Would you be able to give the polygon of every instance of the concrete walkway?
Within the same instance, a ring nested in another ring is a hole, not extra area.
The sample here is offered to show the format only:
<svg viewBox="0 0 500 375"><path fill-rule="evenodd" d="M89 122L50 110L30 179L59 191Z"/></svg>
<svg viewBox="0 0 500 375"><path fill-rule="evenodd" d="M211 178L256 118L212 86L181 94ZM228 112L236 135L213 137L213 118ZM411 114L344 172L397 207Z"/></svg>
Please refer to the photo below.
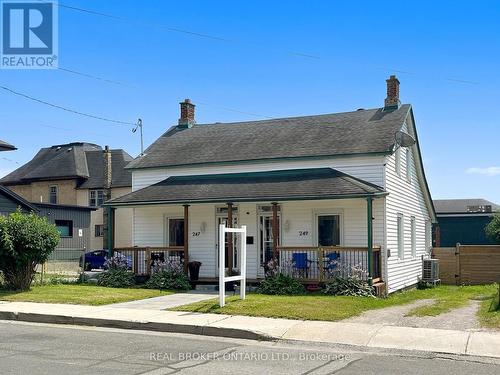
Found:
<svg viewBox="0 0 500 375"><path fill-rule="evenodd" d="M410 350L453 354L495 357L500 358L500 332L467 331L390 326L381 324L375 324L290 320L253 317L166 311L147 309L106 306L92 306L15 302L0 304L0 320L11 320L48 323L81 325L170 332L260 340L285 340L341 344L353 346Z"/></svg>
<svg viewBox="0 0 500 375"><path fill-rule="evenodd" d="M108 305L108 307L117 308L153 310L165 310L179 306L198 302L211 299L217 298L218 294L217 292L201 291L190 291L183 293L178 293L157 297L127 302Z"/></svg>

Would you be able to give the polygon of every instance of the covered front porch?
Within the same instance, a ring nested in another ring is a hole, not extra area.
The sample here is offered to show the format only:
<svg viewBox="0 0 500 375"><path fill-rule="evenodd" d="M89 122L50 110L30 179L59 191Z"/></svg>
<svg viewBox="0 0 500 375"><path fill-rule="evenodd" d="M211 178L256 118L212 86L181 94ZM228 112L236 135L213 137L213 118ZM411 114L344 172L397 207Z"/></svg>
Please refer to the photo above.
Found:
<svg viewBox="0 0 500 375"><path fill-rule="evenodd" d="M305 283L320 283L335 275L351 271L355 268L363 278L374 283L383 280L382 245L384 241L383 219L383 198L385 194L381 188L331 169L267 172L247 174L173 177L114 201L110 202L110 206L128 205L134 208L133 233L134 247L113 249L131 258L134 272L139 275L149 275L155 260L181 262L187 273L188 260L201 262L200 282L216 282L218 274L218 226L223 223L227 226L247 225L247 239L242 239L228 235L225 246L226 260L225 268L229 274L239 271L238 241L245 240L247 245L247 275L250 282L264 277L271 261L277 261L280 271L289 274Z"/></svg>

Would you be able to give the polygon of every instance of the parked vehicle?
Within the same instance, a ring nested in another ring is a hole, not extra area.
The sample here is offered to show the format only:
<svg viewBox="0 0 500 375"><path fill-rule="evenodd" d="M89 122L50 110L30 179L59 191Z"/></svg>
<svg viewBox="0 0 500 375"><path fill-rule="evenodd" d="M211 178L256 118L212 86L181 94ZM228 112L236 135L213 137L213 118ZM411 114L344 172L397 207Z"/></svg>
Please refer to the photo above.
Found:
<svg viewBox="0 0 500 375"><path fill-rule="evenodd" d="M94 269L102 269L102 270L106 269L105 263L108 256L108 250L104 249L95 250L85 253L85 262L82 255L80 258L80 267L83 267L85 271L90 271ZM127 269L132 269L132 256L126 256L127 264Z"/></svg>

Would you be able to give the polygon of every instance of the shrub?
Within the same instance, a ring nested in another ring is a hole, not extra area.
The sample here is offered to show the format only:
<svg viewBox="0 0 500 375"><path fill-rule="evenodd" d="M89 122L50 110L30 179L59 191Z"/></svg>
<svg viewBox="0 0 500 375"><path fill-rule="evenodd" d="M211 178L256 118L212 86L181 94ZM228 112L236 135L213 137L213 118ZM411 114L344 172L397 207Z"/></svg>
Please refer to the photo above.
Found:
<svg viewBox="0 0 500 375"><path fill-rule="evenodd" d="M153 289L187 290L191 290L191 286L187 276L184 272L181 262L174 260L170 260L165 262L158 261L154 263L151 277L145 285L146 288Z"/></svg>
<svg viewBox="0 0 500 375"><path fill-rule="evenodd" d="M110 258L105 261L104 266L106 270L99 274L97 278L97 284L102 286L118 288L129 287L135 285L135 277L133 273L128 270L128 262L127 257L121 254L117 254Z"/></svg>
<svg viewBox="0 0 500 375"><path fill-rule="evenodd" d="M3 275L5 286L10 289L21 290L28 290L33 282L37 265L44 263L55 248L59 242L60 236L56 226L48 222L45 217L41 217L33 213L25 214L18 210L8 216L0 216L0 270Z"/></svg>
<svg viewBox="0 0 500 375"><path fill-rule="evenodd" d="M485 231L488 238L495 242L500 243L500 213L496 213L493 217L489 224L485 227Z"/></svg>
<svg viewBox="0 0 500 375"><path fill-rule="evenodd" d="M340 296L358 296L373 297L374 295L373 287L369 285L366 281L355 277L349 276L347 277L337 276L328 281L325 285L324 293L326 294Z"/></svg>
<svg viewBox="0 0 500 375"><path fill-rule="evenodd" d="M273 295L297 295L305 293L305 289L303 285L298 281L292 277L281 273L277 273L277 274L267 277L263 280L261 282L257 290L259 293Z"/></svg>

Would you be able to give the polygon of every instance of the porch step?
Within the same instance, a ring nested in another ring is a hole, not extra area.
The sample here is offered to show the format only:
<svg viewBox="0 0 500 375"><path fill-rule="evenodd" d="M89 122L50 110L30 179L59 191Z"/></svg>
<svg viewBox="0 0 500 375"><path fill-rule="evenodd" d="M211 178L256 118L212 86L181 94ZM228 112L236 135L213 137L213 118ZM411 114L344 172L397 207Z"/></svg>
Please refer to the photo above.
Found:
<svg viewBox="0 0 500 375"><path fill-rule="evenodd" d="M386 286L385 282L381 281L374 284L373 285L373 286L375 290L375 295L378 297L386 297L387 295Z"/></svg>

